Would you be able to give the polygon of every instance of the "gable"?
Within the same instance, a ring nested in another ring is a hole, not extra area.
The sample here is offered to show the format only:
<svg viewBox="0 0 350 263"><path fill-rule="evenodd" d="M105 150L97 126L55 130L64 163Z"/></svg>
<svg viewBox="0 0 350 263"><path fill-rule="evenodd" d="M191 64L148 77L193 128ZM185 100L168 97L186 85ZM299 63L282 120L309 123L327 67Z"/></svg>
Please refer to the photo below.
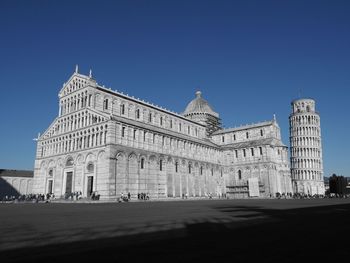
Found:
<svg viewBox="0 0 350 263"><path fill-rule="evenodd" d="M57 132L58 128L58 117L54 119L54 120L42 135L40 135L39 139L41 140L49 138L55 136Z"/></svg>
<svg viewBox="0 0 350 263"><path fill-rule="evenodd" d="M85 87L89 84L90 84L95 81L87 76L74 72L72 76L69 79L63 86L59 93L59 96L60 98L70 94Z"/></svg>
<svg viewBox="0 0 350 263"><path fill-rule="evenodd" d="M107 114L102 114L99 112L89 109L86 109L86 108L79 111L73 112L70 114L61 116L56 118L50 125L46 130L40 137L39 139L42 140L50 139L50 138L62 135L70 132L74 132L75 129L73 129L67 130L66 126L67 127L76 121L78 122L80 117L81 118L85 118L83 117L89 115L93 118L93 125L106 121L109 117Z"/></svg>

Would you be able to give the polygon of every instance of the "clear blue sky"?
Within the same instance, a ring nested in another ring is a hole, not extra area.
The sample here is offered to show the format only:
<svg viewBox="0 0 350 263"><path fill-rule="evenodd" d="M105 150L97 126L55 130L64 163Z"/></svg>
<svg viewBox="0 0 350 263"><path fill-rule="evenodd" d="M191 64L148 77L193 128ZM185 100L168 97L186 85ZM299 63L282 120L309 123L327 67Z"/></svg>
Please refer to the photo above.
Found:
<svg viewBox="0 0 350 263"><path fill-rule="evenodd" d="M33 169L36 145L32 139L47 128L58 113L58 91L74 71L75 64L79 64L81 72L86 73L92 68L94 77L100 83L181 113L187 104L194 96L194 92L199 89L220 115L226 128L271 119L274 112L282 129L283 142L289 146L288 117L291 111L290 102L298 96L300 89L303 96L316 98L317 108L321 115L325 176L334 173L350 176L349 160L350 138L349 104L350 94L350 1L296 1L248 1L179 1L29 1L1 0L0 5L0 78L1 95L0 112L1 121L0 168Z"/></svg>

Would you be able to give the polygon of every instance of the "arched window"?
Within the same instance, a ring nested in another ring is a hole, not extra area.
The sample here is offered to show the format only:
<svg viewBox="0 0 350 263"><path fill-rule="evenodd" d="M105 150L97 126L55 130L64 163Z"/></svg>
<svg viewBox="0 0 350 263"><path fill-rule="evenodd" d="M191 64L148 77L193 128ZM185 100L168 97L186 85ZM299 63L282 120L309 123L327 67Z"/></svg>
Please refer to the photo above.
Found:
<svg viewBox="0 0 350 263"><path fill-rule="evenodd" d="M246 137L248 140L249 136L249 133L247 131L246 133Z"/></svg>
<svg viewBox="0 0 350 263"><path fill-rule="evenodd" d="M144 169L144 158L141 158L141 162L140 165L141 167L139 168Z"/></svg>
<svg viewBox="0 0 350 263"><path fill-rule="evenodd" d="M121 104L121 114L124 115L125 113L125 105L123 104Z"/></svg>
<svg viewBox="0 0 350 263"><path fill-rule="evenodd" d="M159 167L160 171L164 170L163 169L163 162L164 161L160 160Z"/></svg>
<svg viewBox="0 0 350 263"><path fill-rule="evenodd" d="M162 127L163 123L163 117L160 117L160 124Z"/></svg>
<svg viewBox="0 0 350 263"><path fill-rule="evenodd" d="M104 100L103 109L106 110L108 109L108 99L106 99Z"/></svg>
<svg viewBox="0 0 350 263"><path fill-rule="evenodd" d="M52 177L53 175L53 169L50 169L48 173L48 176Z"/></svg>
<svg viewBox="0 0 350 263"><path fill-rule="evenodd" d="M125 129L127 128L123 127L122 128L122 134L121 134L123 138L125 135Z"/></svg>
<svg viewBox="0 0 350 263"><path fill-rule="evenodd" d="M149 113L149 121L151 124L152 120L152 113Z"/></svg>
<svg viewBox="0 0 350 263"><path fill-rule="evenodd" d="M260 130L260 135L263 136L263 129Z"/></svg>
<svg viewBox="0 0 350 263"><path fill-rule="evenodd" d="M178 162L176 162L175 165L175 171L177 174L178 170Z"/></svg>
<svg viewBox="0 0 350 263"><path fill-rule="evenodd" d="M87 172L89 173L93 173L94 171L94 167L93 163L89 163L87 166Z"/></svg>
<svg viewBox="0 0 350 263"><path fill-rule="evenodd" d="M136 112L136 118L139 119L140 117L140 109L137 109Z"/></svg>
<svg viewBox="0 0 350 263"><path fill-rule="evenodd" d="M91 94L89 95L88 106L91 106L92 102L92 95Z"/></svg>
<svg viewBox="0 0 350 263"><path fill-rule="evenodd" d="M188 166L188 173L191 174L191 168L192 168L190 163Z"/></svg>
<svg viewBox="0 0 350 263"><path fill-rule="evenodd" d="M72 166L73 166L74 163L72 158L68 158L67 162L66 160L66 165L67 167Z"/></svg>
<svg viewBox="0 0 350 263"><path fill-rule="evenodd" d="M200 175L203 175L203 167L201 165L200 170Z"/></svg>
<svg viewBox="0 0 350 263"><path fill-rule="evenodd" d="M242 174L241 170L238 170L238 179L241 180L242 178Z"/></svg>

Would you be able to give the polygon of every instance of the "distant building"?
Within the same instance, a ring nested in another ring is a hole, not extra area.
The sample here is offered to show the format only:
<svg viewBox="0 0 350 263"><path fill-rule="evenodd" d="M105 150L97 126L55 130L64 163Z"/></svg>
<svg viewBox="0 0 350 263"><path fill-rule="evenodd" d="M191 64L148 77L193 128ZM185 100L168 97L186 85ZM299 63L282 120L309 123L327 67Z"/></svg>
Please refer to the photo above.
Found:
<svg viewBox="0 0 350 263"><path fill-rule="evenodd" d="M35 164L33 193L53 193L57 196L76 191L80 191L87 197L96 190L102 199L114 199L130 191L132 198L137 198L138 193L149 193L151 199L187 196L192 197L229 195L235 197L259 196L263 197L274 196L278 193L289 193L293 191L290 172L287 147L282 143L279 125L274 117L274 120L222 130L219 116L198 91L182 115L125 94L98 85L90 73L87 77L76 70L59 92L59 111L58 115L43 134L38 138Z"/></svg>
<svg viewBox="0 0 350 263"><path fill-rule="evenodd" d="M13 170L0 169L0 199L1 199L6 196L15 196L32 193L33 173L33 171Z"/></svg>

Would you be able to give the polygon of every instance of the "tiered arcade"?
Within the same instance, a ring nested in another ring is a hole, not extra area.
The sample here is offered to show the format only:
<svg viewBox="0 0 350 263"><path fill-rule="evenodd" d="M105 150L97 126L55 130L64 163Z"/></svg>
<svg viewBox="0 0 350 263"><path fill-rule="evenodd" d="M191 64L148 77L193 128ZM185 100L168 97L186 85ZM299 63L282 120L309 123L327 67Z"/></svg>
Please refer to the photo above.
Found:
<svg viewBox="0 0 350 263"><path fill-rule="evenodd" d="M324 194L323 168L322 161L321 129L320 126L320 117L315 108L315 101L312 99L299 99L292 102L292 113L290 116L290 137L291 171L294 191L298 193L308 194L312 195L317 194Z"/></svg>

